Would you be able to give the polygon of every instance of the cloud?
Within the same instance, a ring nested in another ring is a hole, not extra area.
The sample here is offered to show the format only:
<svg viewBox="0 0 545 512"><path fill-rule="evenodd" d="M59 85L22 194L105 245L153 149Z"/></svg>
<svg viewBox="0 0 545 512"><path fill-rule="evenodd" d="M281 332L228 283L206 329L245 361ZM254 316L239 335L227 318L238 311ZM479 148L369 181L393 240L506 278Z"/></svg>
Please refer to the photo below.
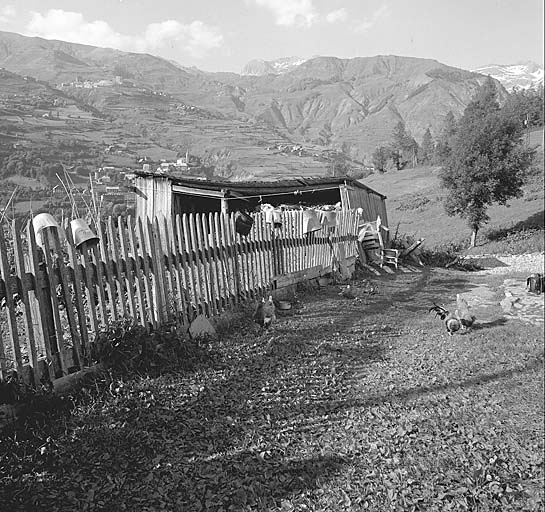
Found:
<svg viewBox="0 0 545 512"><path fill-rule="evenodd" d="M15 17L16 13L15 7L12 5L7 5L3 7L0 7L0 24L6 24L10 22Z"/></svg>
<svg viewBox="0 0 545 512"><path fill-rule="evenodd" d="M344 21L347 19L347 12L345 8L340 8L340 9L333 11L329 12L326 16L326 20L328 23L332 23Z"/></svg>
<svg viewBox="0 0 545 512"><path fill-rule="evenodd" d="M159 49L167 45L174 46L184 47L187 52L194 57L202 57L210 51L223 45L224 40L221 34L216 28L208 26L200 21L196 20L186 25L174 20L169 20L159 23L152 23L146 28L145 35L145 43L152 49Z"/></svg>
<svg viewBox="0 0 545 512"><path fill-rule="evenodd" d="M313 4L312 0L253 0L256 5L269 9L274 14L276 25L289 26L309 27L319 21L319 16Z"/></svg>
<svg viewBox="0 0 545 512"><path fill-rule="evenodd" d="M358 21L351 27L354 32L365 32L372 28L377 22L380 18L389 16L391 13L391 8L387 5L383 5L372 14L370 18L364 20Z"/></svg>
<svg viewBox="0 0 545 512"><path fill-rule="evenodd" d="M166 47L178 49L181 53L197 58L203 57L208 52L223 45L223 37L217 28L209 26L198 20L185 24L175 20L169 20L158 23L152 23L148 25L141 36L133 36L120 33L116 31L106 22L101 20L87 21L81 13L64 11L60 9L50 9L44 14L32 12L30 21L26 27L26 35L39 36L48 39L55 39L103 47L110 47L126 51L147 52L159 52Z"/></svg>

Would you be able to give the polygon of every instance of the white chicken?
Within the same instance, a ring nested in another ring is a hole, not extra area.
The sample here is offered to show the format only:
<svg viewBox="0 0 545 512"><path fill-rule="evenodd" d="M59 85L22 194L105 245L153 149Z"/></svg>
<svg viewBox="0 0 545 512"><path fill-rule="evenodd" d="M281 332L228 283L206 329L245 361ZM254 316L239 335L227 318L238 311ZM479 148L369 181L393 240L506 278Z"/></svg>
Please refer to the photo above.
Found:
<svg viewBox="0 0 545 512"><path fill-rule="evenodd" d="M476 316L472 312L466 300L459 294L457 294L456 299L457 304L457 308L455 311L455 316L460 322L462 330L466 330L472 326L476 319Z"/></svg>

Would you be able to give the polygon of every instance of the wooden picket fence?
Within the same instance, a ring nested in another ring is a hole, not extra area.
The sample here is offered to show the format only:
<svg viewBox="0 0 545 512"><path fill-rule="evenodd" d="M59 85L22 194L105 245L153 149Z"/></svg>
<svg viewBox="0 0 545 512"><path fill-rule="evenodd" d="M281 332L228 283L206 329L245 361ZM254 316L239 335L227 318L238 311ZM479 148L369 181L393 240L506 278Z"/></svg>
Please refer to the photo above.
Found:
<svg viewBox="0 0 545 512"><path fill-rule="evenodd" d="M246 237L237 233L234 214L182 214L173 219L157 218L153 219L111 218L97 227L99 240L87 242L75 248L69 228L60 233L56 228L45 228L40 232L42 243L38 246L31 222L22 229L14 223L0 227L0 378L5 378L15 369L30 385L44 379L51 381L92 364L91 349L98 333L117 320L127 319L151 331L169 323L188 325L198 315L215 316L241 302L258 300L276 288L330 272L336 264L357 256L357 211L338 211L336 226L304 234L303 211L283 211L281 228L272 227L261 213L255 214L252 229Z"/></svg>

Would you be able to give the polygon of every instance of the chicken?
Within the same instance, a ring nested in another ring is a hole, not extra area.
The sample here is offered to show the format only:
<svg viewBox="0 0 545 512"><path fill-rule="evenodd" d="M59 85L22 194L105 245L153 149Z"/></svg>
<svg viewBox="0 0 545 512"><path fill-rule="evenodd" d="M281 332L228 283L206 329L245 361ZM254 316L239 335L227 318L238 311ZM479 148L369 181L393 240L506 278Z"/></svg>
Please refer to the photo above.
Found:
<svg viewBox="0 0 545 512"><path fill-rule="evenodd" d="M455 314L456 318L460 321L462 330L466 330L468 328L472 326L476 319L475 315L473 315L469 306L466 300L458 293L456 297L457 307Z"/></svg>
<svg viewBox="0 0 545 512"><path fill-rule="evenodd" d="M434 311L437 318L438 315L444 322L447 329L448 335L452 336L454 332L459 331L462 327L461 321L456 317L456 315L451 313L443 307L438 305L434 303L434 306L429 309L429 313L430 312Z"/></svg>
<svg viewBox="0 0 545 512"><path fill-rule="evenodd" d="M276 309L275 304L271 295L270 294L267 300L263 297L261 302L258 304L253 317L254 321L258 324L264 329L268 329L276 319Z"/></svg>

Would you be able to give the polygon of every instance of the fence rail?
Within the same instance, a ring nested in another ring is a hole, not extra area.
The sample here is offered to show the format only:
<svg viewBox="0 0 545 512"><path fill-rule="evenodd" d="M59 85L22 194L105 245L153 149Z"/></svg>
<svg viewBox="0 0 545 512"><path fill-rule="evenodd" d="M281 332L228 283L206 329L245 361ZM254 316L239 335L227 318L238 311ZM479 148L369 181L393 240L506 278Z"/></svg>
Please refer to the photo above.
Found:
<svg viewBox="0 0 545 512"><path fill-rule="evenodd" d="M237 233L234 214L183 214L170 219L110 218L97 227L99 240L75 247L69 228L64 236L54 228L45 228L41 233L43 243L38 247L31 223L22 230L14 223L0 226L0 379L16 369L30 384L44 379L52 380L91 364L91 348L100 330L119 319L128 318L150 330L171 322L186 326L198 315L215 316L243 301L256 300L278 286L304 279L309 270L329 271L333 265L357 254L357 237L358 213L351 210L338 212L335 226L304 234L303 211L283 211L281 227L276 228L267 222L263 213L255 214L252 229L246 237Z"/></svg>

